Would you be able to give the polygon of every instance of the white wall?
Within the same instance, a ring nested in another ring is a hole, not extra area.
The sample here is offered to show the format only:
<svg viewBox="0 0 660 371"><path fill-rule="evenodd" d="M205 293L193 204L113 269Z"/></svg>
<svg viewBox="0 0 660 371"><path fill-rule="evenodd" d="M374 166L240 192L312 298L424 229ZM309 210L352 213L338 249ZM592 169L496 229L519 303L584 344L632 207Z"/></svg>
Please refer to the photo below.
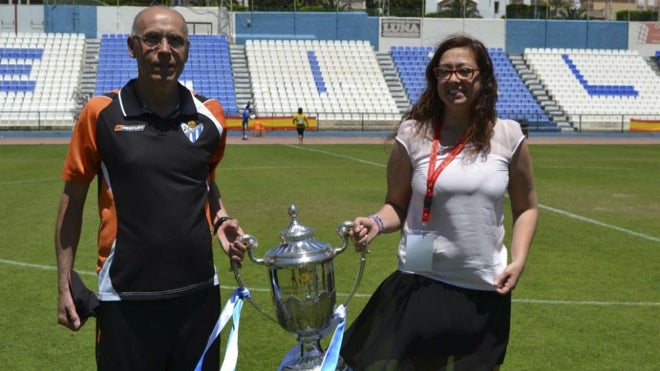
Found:
<svg viewBox="0 0 660 371"><path fill-rule="evenodd" d="M0 32L17 32L24 33L43 32L44 30L43 6L16 5L0 5Z"/></svg>
<svg viewBox="0 0 660 371"><path fill-rule="evenodd" d="M380 51L388 51L392 45L403 46L436 46L445 38L450 35L457 33L464 33L476 38L483 42L489 48L505 48L505 21L498 19L493 20L477 19L459 19L437 18L425 18L420 20L421 24L421 30L417 38L412 32L407 38L405 34L400 37L383 37L382 34L379 42L379 47Z"/></svg>
<svg viewBox="0 0 660 371"><path fill-rule="evenodd" d="M142 8L138 7L121 6L119 7L97 7L98 17L98 23L97 27L99 36L105 33L130 33L132 25L133 19ZM182 14L187 21L194 22L211 23L211 33L215 34L219 34L219 19L218 8L192 7L193 8L183 7L175 7L176 10Z"/></svg>

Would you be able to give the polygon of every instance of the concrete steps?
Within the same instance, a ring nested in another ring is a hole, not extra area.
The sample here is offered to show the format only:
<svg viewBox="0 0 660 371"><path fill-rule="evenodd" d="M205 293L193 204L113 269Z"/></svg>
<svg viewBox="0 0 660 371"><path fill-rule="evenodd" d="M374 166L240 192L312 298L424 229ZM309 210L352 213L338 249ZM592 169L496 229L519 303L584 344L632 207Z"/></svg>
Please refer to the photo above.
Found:
<svg viewBox="0 0 660 371"><path fill-rule="evenodd" d="M254 99L246 54L244 45L239 45L234 44L230 45L231 61L235 90L237 109L240 114L244 106L249 101L254 103Z"/></svg>

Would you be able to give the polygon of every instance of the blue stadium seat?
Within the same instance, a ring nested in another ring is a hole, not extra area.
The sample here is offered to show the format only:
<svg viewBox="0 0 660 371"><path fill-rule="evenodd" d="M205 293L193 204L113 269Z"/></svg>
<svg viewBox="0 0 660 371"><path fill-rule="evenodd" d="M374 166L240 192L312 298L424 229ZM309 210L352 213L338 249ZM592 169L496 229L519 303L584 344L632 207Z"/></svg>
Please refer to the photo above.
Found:
<svg viewBox="0 0 660 371"><path fill-rule="evenodd" d="M495 72L500 90L500 96L496 108L499 116L504 118L519 119L525 119L536 124L549 127L545 130L560 130L557 126L551 123L548 117L527 88L504 52L502 48L489 49L489 53L493 61ZM393 61L398 72L405 90L410 100L411 104L415 104L417 100L425 88L426 84L425 77L425 69L429 61L429 54L435 51L435 47L392 46L390 50Z"/></svg>
<svg viewBox="0 0 660 371"><path fill-rule="evenodd" d="M239 114L235 103L235 93L233 86L229 44L225 35L190 35L191 42L189 60L185 70L180 79L184 81L192 81L194 90L205 96L218 99L223 106L226 115L234 116ZM101 39L97 81L94 94L100 94L106 91L120 87L137 74L135 62L127 55L125 41L128 36L127 34L102 34ZM221 95L215 86L225 83L225 81L231 81L230 89Z"/></svg>

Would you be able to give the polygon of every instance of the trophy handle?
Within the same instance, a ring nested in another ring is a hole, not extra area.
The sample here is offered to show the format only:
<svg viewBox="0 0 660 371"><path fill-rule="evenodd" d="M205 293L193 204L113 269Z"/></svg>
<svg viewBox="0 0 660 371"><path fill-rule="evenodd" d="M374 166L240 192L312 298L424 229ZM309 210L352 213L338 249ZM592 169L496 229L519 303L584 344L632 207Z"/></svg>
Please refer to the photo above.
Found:
<svg viewBox="0 0 660 371"><path fill-rule="evenodd" d="M349 231L352 226L353 226L353 222L349 221L343 221L338 227L337 232L338 236L342 239L342 246L334 250L335 255L337 255L343 252L347 247L349 243Z"/></svg>
<svg viewBox="0 0 660 371"><path fill-rule="evenodd" d="M253 250L258 246L258 242L256 238L251 235L247 234L238 237L237 240L247 245L248 254L253 261L258 264L263 264L263 259L258 259L253 257ZM240 269L236 263L236 262L231 261L231 268L235 278L240 288L244 290L249 290L242 279L242 275ZM252 299L251 295L245 297L253 306L257 311L261 313L269 319L277 323L278 321L274 318L267 312L263 309Z"/></svg>
<svg viewBox="0 0 660 371"><path fill-rule="evenodd" d="M342 305L346 307L351 298L353 297L361 281L364 272L366 261L366 255L369 251L366 249L361 252L358 269L355 280L351 289ZM339 226L337 231L338 235L342 238L343 242L341 247L335 249L335 254L338 254L344 251L347 247L349 243L349 229L353 226L353 222L349 221L343 221Z"/></svg>
<svg viewBox="0 0 660 371"><path fill-rule="evenodd" d="M237 237L237 241L246 244L248 254L251 260L257 264L264 265L264 261L263 258L255 258L253 254L254 249L258 248L258 240L253 236L249 234L245 234Z"/></svg>

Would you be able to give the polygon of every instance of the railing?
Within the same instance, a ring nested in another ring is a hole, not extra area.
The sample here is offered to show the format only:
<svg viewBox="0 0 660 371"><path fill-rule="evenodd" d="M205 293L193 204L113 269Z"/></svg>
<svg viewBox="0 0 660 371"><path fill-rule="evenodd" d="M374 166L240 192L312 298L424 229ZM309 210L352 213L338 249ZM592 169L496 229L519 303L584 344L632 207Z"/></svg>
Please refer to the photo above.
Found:
<svg viewBox="0 0 660 371"><path fill-rule="evenodd" d="M388 113L366 112L359 113L353 112L304 112L309 116L316 117L318 130L324 131L333 130L368 131L385 131L393 130L396 124L401 120L403 113ZM503 112L499 117L516 120L531 131L560 131L556 124L548 119L547 115L518 112L512 113ZM257 113L257 119L269 126L268 119L276 120L285 117L291 117L294 112L268 111L259 110Z"/></svg>
<svg viewBox="0 0 660 371"><path fill-rule="evenodd" d="M576 131L581 132L626 132L630 131L630 126L631 120L657 121L660 123L660 113L653 115L632 115L628 114L608 115L603 114L601 115L588 114L570 115L571 122Z"/></svg>
<svg viewBox="0 0 660 371"><path fill-rule="evenodd" d="M402 117L402 113L358 112L306 112L307 116L315 117L317 130L322 131L340 130L345 131L388 131L393 130ZM70 130L75 125L75 121L79 113L68 110L54 111L24 111L0 110L0 130L24 130L28 131L47 130ZM569 121L575 131L582 132L630 132L630 120L660 121L660 113L651 115L635 115L625 114L611 115L578 114L568 115ZM518 113L501 113L498 117L516 120L529 131L533 132L548 131L552 132L561 130L556 123L549 121L545 115ZM294 112L270 112L258 111L255 120L262 121L267 127L273 121L281 120L286 117L292 117Z"/></svg>
<svg viewBox="0 0 660 371"><path fill-rule="evenodd" d="M328 112L306 111L305 114L316 119L317 130L322 131L338 130L355 131L373 131L392 130L395 124L400 121L402 115L398 113L366 112ZM284 118L291 118L295 112L269 111L260 110L256 112L257 117L254 119L262 122L267 126L271 125L271 122L280 121Z"/></svg>
<svg viewBox="0 0 660 371"><path fill-rule="evenodd" d="M75 123L75 119L78 115L70 110L52 111L22 111L0 110L0 130L67 130L72 128Z"/></svg>

